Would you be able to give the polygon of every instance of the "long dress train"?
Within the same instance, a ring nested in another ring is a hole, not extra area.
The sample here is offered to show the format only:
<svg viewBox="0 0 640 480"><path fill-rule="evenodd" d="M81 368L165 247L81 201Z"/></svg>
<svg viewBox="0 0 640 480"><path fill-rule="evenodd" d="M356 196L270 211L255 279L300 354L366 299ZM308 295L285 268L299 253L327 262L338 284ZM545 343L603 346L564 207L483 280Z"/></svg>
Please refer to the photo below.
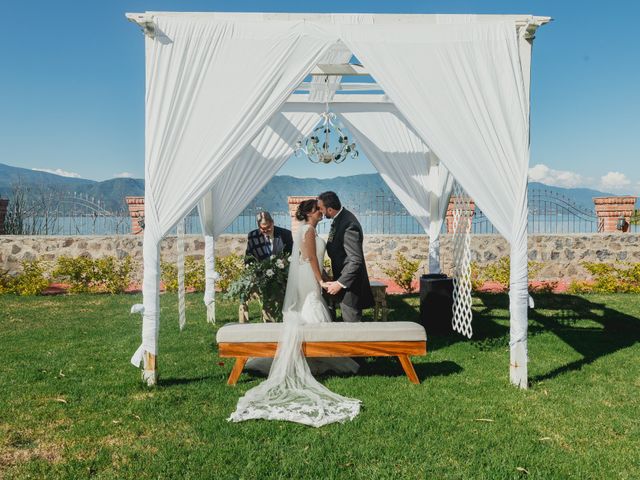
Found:
<svg viewBox="0 0 640 480"><path fill-rule="evenodd" d="M283 329L276 354L267 379L257 386L247 391L238 401L237 407L228 420L236 422L252 419L285 420L318 427L331 423L352 420L359 413L361 404L360 400L344 397L333 392L317 381L311 373L308 363L302 353L303 325L307 323L329 323L331 318L320 287L315 279L309 261L302 258L300 246L310 225L303 224L297 233L293 248L283 309ZM357 364L351 359L325 359L325 361L342 363L345 371L357 371ZM315 234L316 250L320 266L324 260L325 242Z"/></svg>

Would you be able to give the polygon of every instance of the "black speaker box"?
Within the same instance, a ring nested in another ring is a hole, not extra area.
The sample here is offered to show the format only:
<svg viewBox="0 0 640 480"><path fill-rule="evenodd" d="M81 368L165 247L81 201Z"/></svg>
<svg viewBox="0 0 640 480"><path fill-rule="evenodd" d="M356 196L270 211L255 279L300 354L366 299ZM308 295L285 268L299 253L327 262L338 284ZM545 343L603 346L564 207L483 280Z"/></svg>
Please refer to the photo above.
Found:
<svg viewBox="0 0 640 480"><path fill-rule="evenodd" d="M453 285L453 279L443 274L427 274L420 277L420 322L425 328L427 335L436 334L444 334L452 332Z"/></svg>

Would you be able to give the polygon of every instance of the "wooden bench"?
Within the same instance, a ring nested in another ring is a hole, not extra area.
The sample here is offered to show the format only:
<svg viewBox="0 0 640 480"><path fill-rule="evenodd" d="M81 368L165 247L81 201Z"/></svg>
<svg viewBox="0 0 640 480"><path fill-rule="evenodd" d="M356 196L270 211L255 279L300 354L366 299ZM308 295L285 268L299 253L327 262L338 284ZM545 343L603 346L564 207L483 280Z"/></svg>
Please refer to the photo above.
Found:
<svg viewBox="0 0 640 480"><path fill-rule="evenodd" d="M413 322L363 322L351 323L338 322L332 323L304 325L303 353L307 357L350 357L397 356L404 371L412 383L419 384L419 380L410 359L410 355L426 355L426 332L422 326ZM283 325L279 323L230 323L219 329L216 336L220 358L237 358L226 384L235 385L249 357L274 357Z"/></svg>

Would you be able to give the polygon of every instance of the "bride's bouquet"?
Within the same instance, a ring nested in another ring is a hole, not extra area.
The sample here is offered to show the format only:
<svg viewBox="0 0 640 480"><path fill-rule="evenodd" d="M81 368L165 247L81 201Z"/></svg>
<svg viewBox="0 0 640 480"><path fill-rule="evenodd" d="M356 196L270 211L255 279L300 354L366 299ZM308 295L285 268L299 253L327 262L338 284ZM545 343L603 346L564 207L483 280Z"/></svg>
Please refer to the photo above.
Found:
<svg viewBox="0 0 640 480"><path fill-rule="evenodd" d="M278 320L281 316L288 274L289 263L288 254L282 253L258 262L254 257L246 257L246 265L240 276L229 286L226 296L233 299L238 299L241 303L245 303L253 296L257 294L261 299L263 306L263 311L274 320Z"/></svg>

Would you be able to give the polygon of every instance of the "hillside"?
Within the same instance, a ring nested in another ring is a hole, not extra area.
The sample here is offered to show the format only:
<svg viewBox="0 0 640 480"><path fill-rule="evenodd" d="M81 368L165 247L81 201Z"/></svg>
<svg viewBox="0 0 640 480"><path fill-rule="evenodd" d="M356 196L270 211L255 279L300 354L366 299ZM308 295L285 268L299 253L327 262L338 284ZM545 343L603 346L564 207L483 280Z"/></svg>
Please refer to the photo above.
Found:
<svg viewBox="0 0 640 480"><path fill-rule="evenodd" d="M100 182L92 180L66 177L53 174L0 164L0 197L11 198L15 188L19 187L29 195L36 195L44 191L51 191L87 195L98 200L110 211L125 209L124 196L144 196L144 179L116 178ZM333 190L347 203L367 204L378 195L394 198L392 193L379 174L362 174L352 176L329 179L297 178L289 176L274 176L256 197L251 205L270 211L286 211L287 196L302 195L315 195L327 190ZM546 190L564 196L583 209L593 210L593 197L611 195L597 190L582 188L564 188L550 186L532 181L529 186L530 191Z"/></svg>

